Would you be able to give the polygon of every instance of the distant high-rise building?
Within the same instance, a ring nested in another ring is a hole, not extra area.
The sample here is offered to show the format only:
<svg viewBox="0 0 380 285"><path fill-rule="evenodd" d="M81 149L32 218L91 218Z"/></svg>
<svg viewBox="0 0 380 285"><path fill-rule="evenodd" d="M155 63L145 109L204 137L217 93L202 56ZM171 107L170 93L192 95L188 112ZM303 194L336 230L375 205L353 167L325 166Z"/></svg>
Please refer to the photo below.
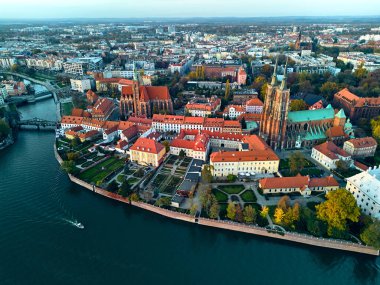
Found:
<svg viewBox="0 0 380 285"><path fill-rule="evenodd" d="M171 34L175 34L176 32L175 26L173 25L169 26L168 27L168 33Z"/></svg>

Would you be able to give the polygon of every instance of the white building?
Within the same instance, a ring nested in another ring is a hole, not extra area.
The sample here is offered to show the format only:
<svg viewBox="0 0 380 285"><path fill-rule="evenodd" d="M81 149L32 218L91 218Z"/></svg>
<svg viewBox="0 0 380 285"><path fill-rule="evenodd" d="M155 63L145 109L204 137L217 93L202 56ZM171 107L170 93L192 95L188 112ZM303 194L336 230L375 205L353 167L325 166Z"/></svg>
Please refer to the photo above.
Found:
<svg viewBox="0 0 380 285"><path fill-rule="evenodd" d="M245 106L235 105L227 105L223 113L224 118L225 117L229 117L230 119L234 119L238 117L246 112Z"/></svg>
<svg viewBox="0 0 380 285"><path fill-rule="evenodd" d="M367 171L358 174L351 177L347 178L347 182L346 189L352 193L356 200L358 205L362 210L366 214L376 218L380 219L380 167L369 168Z"/></svg>
<svg viewBox="0 0 380 285"><path fill-rule="evenodd" d="M313 147L311 157L324 167L330 170L335 169L337 168L336 163L341 160L347 163L349 166L352 165L352 161L351 156L347 152L340 148L336 146L333 142L329 141L326 142L321 144Z"/></svg>
<svg viewBox="0 0 380 285"><path fill-rule="evenodd" d="M71 87L71 89L76 91L83 92L84 92L91 89L91 80L89 79L70 79Z"/></svg>
<svg viewBox="0 0 380 285"><path fill-rule="evenodd" d="M10 68L12 65L17 64L17 60L15 58L3 57L4 58L0 58L0 67L5 68Z"/></svg>

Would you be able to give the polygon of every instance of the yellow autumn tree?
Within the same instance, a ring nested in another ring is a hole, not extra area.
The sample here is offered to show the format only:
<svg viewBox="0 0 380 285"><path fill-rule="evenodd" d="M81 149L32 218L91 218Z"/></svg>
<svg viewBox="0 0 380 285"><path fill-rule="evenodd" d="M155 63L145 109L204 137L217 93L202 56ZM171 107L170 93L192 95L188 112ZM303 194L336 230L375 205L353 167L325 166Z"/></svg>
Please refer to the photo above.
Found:
<svg viewBox="0 0 380 285"><path fill-rule="evenodd" d="M277 207L274 214L275 222L275 223L280 224L281 224L285 215L284 211L280 208Z"/></svg>
<svg viewBox="0 0 380 285"><path fill-rule="evenodd" d="M266 206L262 206L262 208L260 212L260 216L264 218L266 218L266 216L267 216L269 212L269 208Z"/></svg>

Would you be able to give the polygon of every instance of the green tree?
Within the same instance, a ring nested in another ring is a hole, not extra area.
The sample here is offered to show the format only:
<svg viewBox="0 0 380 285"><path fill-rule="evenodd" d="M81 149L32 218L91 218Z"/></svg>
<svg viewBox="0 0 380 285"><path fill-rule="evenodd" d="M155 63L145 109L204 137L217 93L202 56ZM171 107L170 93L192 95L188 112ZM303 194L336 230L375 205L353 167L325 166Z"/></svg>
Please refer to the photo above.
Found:
<svg viewBox="0 0 380 285"><path fill-rule="evenodd" d="M227 177L227 181L231 183L236 181L237 177L237 176L232 174L228 174Z"/></svg>
<svg viewBox="0 0 380 285"><path fill-rule="evenodd" d="M198 210L198 204L193 204L190 209L190 215L195 216Z"/></svg>
<svg viewBox="0 0 380 285"><path fill-rule="evenodd" d="M227 218L229 218L231 220L235 220L236 216L236 204L233 202L229 202L227 208Z"/></svg>
<svg viewBox="0 0 380 285"><path fill-rule="evenodd" d="M243 212L244 222L248 224L251 224L255 222L257 217L257 214L255 209L250 205L246 206L245 205Z"/></svg>
<svg viewBox="0 0 380 285"><path fill-rule="evenodd" d="M156 201L155 205L159 207L169 207L171 204L171 197L161 197Z"/></svg>
<svg viewBox="0 0 380 285"><path fill-rule="evenodd" d="M202 189L201 189L199 194L199 198L202 208L202 209L207 210L208 207L210 202L210 198L212 193L212 191L211 187L207 187Z"/></svg>
<svg viewBox="0 0 380 285"><path fill-rule="evenodd" d="M247 129L247 126L245 118L243 117L240 122L242 127L242 129Z"/></svg>
<svg viewBox="0 0 380 285"><path fill-rule="evenodd" d="M67 153L67 159L69 160L76 161L79 157L79 153L77 152L71 152Z"/></svg>
<svg viewBox="0 0 380 285"><path fill-rule="evenodd" d="M184 157L186 156L186 152L182 149L181 150L179 153L179 157L183 158Z"/></svg>
<svg viewBox="0 0 380 285"><path fill-rule="evenodd" d="M372 223L364 230L360 236L361 238L367 245L372 246L378 249L380 249L380 221L376 219L374 219Z"/></svg>
<svg viewBox="0 0 380 285"><path fill-rule="evenodd" d="M211 183L212 179L212 174L211 169L212 171L212 166L207 164L203 166L201 174L202 180L207 183Z"/></svg>
<svg viewBox="0 0 380 285"><path fill-rule="evenodd" d="M306 162L305 158L301 152L298 151L293 153L289 156L289 166L292 173L298 172L302 171L306 164Z"/></svg>
<svg viewBox="0 0 380 285"><path fill-rule="evenodd" d="M118 190L119 189L118 184L115 180L114 180L110 182L107 187L107 190L113 193L116 193Z"/></svg>
<svg viewBox="0 0 380 285"><path fill-rule="evenodd" d="M20 71L20 66L17 64L13 64L10 69L11 71L16 73Z"/></svg>
<svg viewBox="0 0 380 285"><path fill-rule="evenodd" d="M62 169L67 173L72 174L74 172L75 168L75 162L71 160L66 160L68 161L63 161L62 165L61 166Z"/></svg>
<svg viewBox="0 0 380 285"><path fill-rule="evenodd" d="M307 109L307 105L304 100L300 99L295 99L297 100L292 100L289 106L291 112L292 111L298 111L305 110Z"/></svg>
<svg viewBox="0 0 380 285"><path fill-rule="evenodd" d="M0 120L0 141L1 141L8 137L11 132L11 129L9 125L5 120L1 119Z"/></svg>
<svg viewBox="0 0 380 285"><path fill-rule="evenodd" d="M127 197L131 195L132 193L131 187L129 183L125 180L124 180L121 185L118 191L118 194L124 197Z"/></svg>
<svg viewBox="0 0 380 285"><path fill-rule="evenodd" d="M329 81L324 83L323 83L321 87L320 86L320 91L323 96L329 101L331 101L333 98L334 94L336 94L339 90L340 89L337 83Z"/></svg>
<svg viewBox="0 0 380 285"><path fill-rule="evenodd" d="M71 144L72 147L76 147L81 143L79 137L76 136L72 139Z"/></svg>
<svg viewBox="0 0 380 285"><path fill-rule="evenodd" d="M348 191L344 189L340 189L328 192L326 195L327 200L324 202L316 206L317 214L317 218L328 223L328 233L330 236L333 235L334 230L343 231L347 230L347 221L357 222L360 215L360 210L357 205L355 199L352 194Z"/></svg>

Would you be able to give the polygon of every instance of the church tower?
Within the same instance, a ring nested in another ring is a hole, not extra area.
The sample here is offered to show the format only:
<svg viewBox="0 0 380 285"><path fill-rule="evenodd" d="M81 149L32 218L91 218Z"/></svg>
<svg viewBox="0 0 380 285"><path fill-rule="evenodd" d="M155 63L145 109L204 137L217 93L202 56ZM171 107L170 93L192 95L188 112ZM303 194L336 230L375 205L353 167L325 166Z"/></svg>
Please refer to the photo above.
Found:
<svg viewBox="0 0 380 285"><path fill-rule="evenodd" d="M282 149L285 147L286 137L286 129L288 116L290 95L290 89L287 88L287 63L286 63L283 78L280 86L277 81L277 72L278 58L277 60L271 82L268 86L267 93L265 98L260 128L260 136L265 139L272 149Z"/></svg>

